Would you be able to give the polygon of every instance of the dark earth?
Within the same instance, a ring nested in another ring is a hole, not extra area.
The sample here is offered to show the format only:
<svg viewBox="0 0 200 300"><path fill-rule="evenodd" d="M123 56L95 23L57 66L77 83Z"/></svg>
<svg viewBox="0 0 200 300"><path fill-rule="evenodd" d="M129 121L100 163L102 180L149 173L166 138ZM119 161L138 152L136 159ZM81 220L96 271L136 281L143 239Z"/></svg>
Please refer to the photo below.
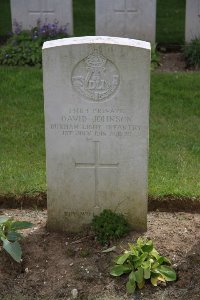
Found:
<svg viewBox="0 0 200 300"><path fill-rule="evenodd" d="M103 248L96 240L94 234L89 228L80 234L55 233L49 232L46 228L46 193L41 193L32 197L25 195L17 197L9 196L0 196L0 213L15 217L13 219L31 221L35 226L31 229L24 230L24 238L22 242L23 258L20 264L15 262L0 248L0 300L51 299L74 299L77 292L77 299L97 299L108 300L112 299L153 300L200 300L200 198L174 197L169 195L161 198L149 198L148 231L140 234L133 231L127 236L117 242L111 243L108 247L117 246L114 252L102 253ZM113 262L114 257L123 252L127 247L127 242L134 242L141 235L153 240L155 246L161 254L171 259L173 266L177 272L177 281L154 287L147 282L145 288L136 292L135 295L127 295L125 287L126 277L114 278L108 274ZM160 65L155 72L173 72L184 71L189 72L194 71L186 67L182 53L160 53Z"/></svg>
<svg viewBox="0 0 200 300"><path fill-rule="evenodd" d="M117 245L115 252L106 253L102 253L103 248L95 239L93 232L89 229L79 234L55 233L49 233L45 226L47 213L46 210L28 209L24 210L14 209L0 211L4 214L15 217L15 219L31 221L35 226L31 229L24 230L24 238L22 242L23 255L23 259L20 264L15 262L4 252L0 250L0 299L72 299L72 290L77 288L78 294L77 299L108 299L172 300L177 299L184 300L189 299L196 300L200 300L200 214L181 212L174 213L157 211L148 213L148 231L143 234L132 231L128 236L116 242L111 243L110 247ZM125 288L126 277L116 278L110 276L109 271L115 257L126 249L128 242L134 242L141 235L153 240L155 246L161 254L171 259L173 266L177 270L178 280L158 287L154 287L147 283L144 289L137 291L135 295L127 295Z"/></svg>

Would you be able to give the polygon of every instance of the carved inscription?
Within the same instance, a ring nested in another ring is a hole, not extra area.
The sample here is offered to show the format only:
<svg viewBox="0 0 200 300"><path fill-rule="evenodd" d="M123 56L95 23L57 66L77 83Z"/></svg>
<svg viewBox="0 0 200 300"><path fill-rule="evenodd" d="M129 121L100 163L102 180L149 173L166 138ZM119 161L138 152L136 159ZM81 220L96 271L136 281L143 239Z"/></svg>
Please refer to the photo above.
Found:
<svg viewBox="0 0 200 300"><path fill-rule="evenodd" d="M92 213L88 211L66 211L65 213L64 211L64 216L67 218L74 217L78 217L76 216L82 217L87 216L85 217L92 215Z"/></svg>
<svg viewBox="0 0 200 300"><path fill-rule="evenodd" d="M71 107L67 113L63 114L58 122L50 124L50 129L56 131L63 136L84 136L88 138L105 137L109 137L113 136L118 137L128 137L139 134L141 130L141 126L134 124L134 120L132 116L128 114L122 109L116 107L98 108L87 108Z"/></svg>
<svg viewBox="0 0 200 300"><path fill-rule="evenodd" d="M119 85L120 79L119 73L116 66L109 60L101 54L99 50L94 50L92 53L78 63L75 67L72 74L72 84L75 90L82 96L86 98L95 102L102 102L113 94L117 89Z"/></svg>

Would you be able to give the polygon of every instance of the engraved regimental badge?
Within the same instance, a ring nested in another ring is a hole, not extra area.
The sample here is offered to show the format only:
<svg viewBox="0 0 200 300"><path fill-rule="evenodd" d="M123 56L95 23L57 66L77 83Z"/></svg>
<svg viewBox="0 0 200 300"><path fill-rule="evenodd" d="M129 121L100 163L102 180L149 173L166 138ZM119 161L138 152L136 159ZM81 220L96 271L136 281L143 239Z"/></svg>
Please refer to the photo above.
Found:
<svg viewBox="0 0 200 300"><path fill-rule="evenodd" d="M120 79L119 72L116 66L109 60L101 54L99 50L93 50L93 52L85 58L78 63L75 67L72 73L72 84L75 90L81 95L90 100L94 102L101 102L105 100L113 94L117 89L119 85Z"/></svg>

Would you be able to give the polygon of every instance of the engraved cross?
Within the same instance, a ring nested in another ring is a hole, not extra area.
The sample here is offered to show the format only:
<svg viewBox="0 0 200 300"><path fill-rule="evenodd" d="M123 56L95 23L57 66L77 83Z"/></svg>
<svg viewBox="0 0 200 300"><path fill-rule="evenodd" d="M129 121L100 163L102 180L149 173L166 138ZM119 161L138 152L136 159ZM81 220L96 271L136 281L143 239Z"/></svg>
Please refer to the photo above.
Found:
<svg viewBox="0 0 200 300"><path fill-rule="evenodd" d="M138 9L137 9L133 7L131 6L133 5L128 5L128 0L122 0L123 3L122 4L120 0L120 6L119 3L116 3L115 6L115 12L124 13L126 14L131 13L138 13ZM129 1L130 3L130 0Z"/></svg>
<svg viewBox="0 0 200 300"><path fill-rule="evenodd" d="M115 7L114 12L120 14L124 14L124 33L125 35L127 31L128 21L128 16L131 15L138 15L139 11L137 8L135 8L132 2L134 0L119 0L115 2Z"/></svg>
<svg viewBox="0 0 200 300"><path fill-rule="evenodd" d="M31 15L38 15L39 19L40 18L45 14L45 15L48 14L54 14L55 12L54 7L45 0L41 0L37 2L36 5L37 8L33 8L35 7L30 5L30 7L28 11ZM37 5L38 3L38 7Z"/></svg>
<svg viewBox="0 0 200 300"><path fill-rule="evenodd" d="M75 167L78 168L85 168L94 169L95 181L95 208L99 208L98 190L99 182L98 170L99 168L104 169L108 168L112 169L114 168L116 169L118 167L119 163L110 163L108 164L104 163L100 163L100 142L98 141L93 141L94 145L95 157L95 161L91 163L79 163L75 162Z"/></svg>

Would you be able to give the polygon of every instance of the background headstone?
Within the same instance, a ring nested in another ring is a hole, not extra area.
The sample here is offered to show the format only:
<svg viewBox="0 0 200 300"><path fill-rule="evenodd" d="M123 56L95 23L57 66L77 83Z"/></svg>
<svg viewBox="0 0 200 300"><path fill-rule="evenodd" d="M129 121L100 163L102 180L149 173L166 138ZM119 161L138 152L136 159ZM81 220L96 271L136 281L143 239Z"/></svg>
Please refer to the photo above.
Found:
<svg viewBox="0 0 200 300"><path fill-rule="evenodd" d="M103 35L125 37L142 40L148 41L155 44L156 22L156 0L96 0L96 35Z"/></svg>
<svg viewBox="0 0 200 300"><path fill-rule="evenodd" d="M189 43L192 39L199 38L200 38L200 0L186 0L186 16L185 35L185 41Z"/></svg>
<svg viewBox="0 0 200 300"><path fill-rule="evenodd" d="M48 200L48 227L52 230L62 230L73 231L80 230L83 224L89 224L94 214L98 214L104 209L111 209L117 212L122 212L127 218L134 229L141 230L146 230L147 208L147 175L148 153L149 101L150 58L150 44L146 42L120 38L104 37L81 37L45 42L43 48L43 58L45 113Z"/></svg>
<svg viewBox="0 0 200 300"><path fill-rule="evenodd" d="M57 26L63 26L67 25L67 30L69 34L73 34L73 21L72 4L72 0L11 0L11 7L12 23L13 31L15 28L15 21L22 26L22 29L29 29L35 27L37 24L38 20L40 20L41 24L48 23L53 24L55 20L59 22Z"/></svg>

